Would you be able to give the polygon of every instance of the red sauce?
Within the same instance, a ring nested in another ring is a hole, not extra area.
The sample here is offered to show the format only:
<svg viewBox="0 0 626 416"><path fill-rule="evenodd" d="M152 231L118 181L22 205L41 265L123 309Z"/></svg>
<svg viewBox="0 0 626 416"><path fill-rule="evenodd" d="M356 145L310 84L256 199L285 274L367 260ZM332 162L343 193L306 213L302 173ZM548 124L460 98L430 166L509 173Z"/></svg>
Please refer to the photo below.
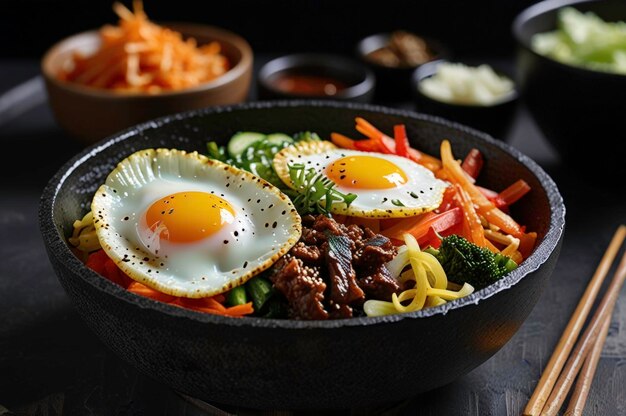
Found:
<svg viewBox="0 0 626 416"><path fill-rule="evenodd" d="M324 76L293 73L277 74L272 81L273 85L278 89L293 94L315 96L333 96L349 86L345 83L333 78Z"/></svg>

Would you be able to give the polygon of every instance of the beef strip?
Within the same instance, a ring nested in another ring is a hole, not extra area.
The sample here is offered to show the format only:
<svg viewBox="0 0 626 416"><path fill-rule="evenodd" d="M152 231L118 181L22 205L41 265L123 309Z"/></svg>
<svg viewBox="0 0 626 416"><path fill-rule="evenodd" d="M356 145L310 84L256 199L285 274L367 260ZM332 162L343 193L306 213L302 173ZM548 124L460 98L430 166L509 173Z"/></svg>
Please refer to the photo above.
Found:
<svg viewBox="0 0 626 416"><path fill-rule="evenodd" d="M330 300L339 304L350 304L357 301L361 304L364 300L365 294L361 288L357 285L356 278L356 274L352 266L352 254L351 247L353 243L347 236L333 236L328 238L332 238L335 243L332 245L330 240L325 246L325 256L328 273L331 285Z"/></svg>
<svg viewBox="0 0 626 416"><path fill-rule="evenodd" d="M323 293L326 289L326 285L319 275L319 270L306 266L301 259L286 255L277 262L278 266L274 268L275 273L271 274L270 277L276 289L278 290L288 299L290 308L290 316L297 319L322 320L328 318L328 313L326 312L322 303L324 297Z"/></svg>
<svg viewBox="0 0 626 416"><path fill-rule="evenodd" d="M366 228L356 225L345 226L323 215L314 216L308 215L302 218L303 230L300 241L282 258L273 265L270 271L270 278L277 290L285 296L289 304L289 314L294 319L328 319L347 318L353 316L354 308L360 311L366 295L371 298L389 300L392 294L400 291L399 287L384 265L398 253L389 239Z"/></svg>

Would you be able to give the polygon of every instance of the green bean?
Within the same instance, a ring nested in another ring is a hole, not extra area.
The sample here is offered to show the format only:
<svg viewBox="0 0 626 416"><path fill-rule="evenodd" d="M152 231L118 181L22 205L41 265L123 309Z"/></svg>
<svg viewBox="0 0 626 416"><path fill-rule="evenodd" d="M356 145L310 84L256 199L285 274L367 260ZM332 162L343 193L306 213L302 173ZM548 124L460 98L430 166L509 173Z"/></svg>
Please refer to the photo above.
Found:
<svg viewBox="0 0 626 416"><path fill-rule="evenodd" d="M246 288L252 300L254 307L255 311L260 311L269 298L273 295L273 288L271 282L264 278L259 276L257 276L249 280L246 284Z"/></svg>
<svg viewBox="0 0 626 416"><path fill-rule="evenodd" d="M244 286L239 286L234 288L228 293L227 298L227 302L230 306L234 306L241 305L247 303L247 298L246 291Z"/></svg>

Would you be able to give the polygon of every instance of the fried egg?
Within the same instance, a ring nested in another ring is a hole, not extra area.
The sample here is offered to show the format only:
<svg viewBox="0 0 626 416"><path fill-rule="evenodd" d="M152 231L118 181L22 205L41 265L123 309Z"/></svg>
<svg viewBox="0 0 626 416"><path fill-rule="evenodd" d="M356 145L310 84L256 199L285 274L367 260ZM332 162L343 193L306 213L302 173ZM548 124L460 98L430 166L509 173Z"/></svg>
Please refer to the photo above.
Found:
<svg viewBox="0 0 626 416"><path fill-rule="evenodd" d="M444 191L448 183L436 178L430 170L406 158L394 155L366 152L356 150L340 149L328 141L305 141L281 150L273 160L274 167L281 180L291 188L295 189L289 174L289 165L301 164L325 176L332 181L340 192L357 194L357 198L348 206L342 202L333 204L331 209L333 213L359 217L378 218L393 218L413 216L436 209L441 203Z"/></svg>
<svg viewBox="0 0 626 416"><path fill-rule="evenodd" d="M229 290L269 267L298 241L301 234L301 220L290 200L274 186L249 173L198 154L172 149L147 149L136 152L122 161L108 176L105 183L96 192L91 205L97 235L101 245L122 271L135 280L164 293L191 298L207 297Z"/></svg>

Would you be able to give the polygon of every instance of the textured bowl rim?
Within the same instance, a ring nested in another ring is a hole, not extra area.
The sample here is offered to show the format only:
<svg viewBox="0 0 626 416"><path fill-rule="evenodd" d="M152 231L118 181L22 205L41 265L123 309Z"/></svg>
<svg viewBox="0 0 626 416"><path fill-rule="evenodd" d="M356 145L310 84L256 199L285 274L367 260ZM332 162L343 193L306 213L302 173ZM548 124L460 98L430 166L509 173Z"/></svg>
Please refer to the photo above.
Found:
<svg viewBox="0 0 626 416"><path fill-rule="evenodd" d="M154 94L148 94L140 92L130 93L121 93L104 89L92 88L70 82L61 81L49 69L49 63L52 59L65 44L79 39L92 37L97 38L98 34L98 29L87 30L64 38L52 45L44 54L41 60L40 69L45 79L59 88L71 91L77 94L111 100L122 99L146 99L162 97L173 97L204 92L230 83L244 75L248 68L252 67L253 55L252 48L246 39L236 33L220 27L188 22L162 22L161 26L172 27L184 34L189 30L202 31L220 38L222 42L229 43L241 53L241 58L237 64L220 76L210 81L191 87L178 90L165 91Z"/></svg>
<svg viewBox="0 0 626 416"><path fill-rule="evenodd" d="M438 117L412 111L362 103L325 100L283 100L279 101L261 101L224 106L219 106L173 114L142 123L110 136L86 148L63 165L50 180L42 193L39 210L39 226L49 255L72 270L89 284L102 291L104 296L114 296L141 309L149 309L172 316L202 323L241 327L270 328L292 330L319 330L346 327L360 327L444 315L450 311L477 303L508 289L546 262L558 245L565 228L565 207L557 186L550 176L533 160L516 149L478 130ZM333 108L372 112L392 116L404 117L445 126L473 135L488 144L499 148L513 157L535 175L547 195L551 210L549 226L544 237L531 255L517 268L501 280L468 296L434 307L414 312L375 317L365 317L320 321L311 321L249 317L240 319L202 313L170 305L133 294L89 269L73 254L54 221L52 216L58 192L75 169L103 150L147 130L154 129L172 122L213 114L274 108Z"/></svg>
<svg viewBox="0 0 626 416"><path fill-rule="evenodd" d="M522 34L522 28L530 19L555 10L566 7L584 4L600 4L604 0L543 0L528 7L519 12L514 19L511 26L511 31L516 43L530 53L560 68L577 73L583 74L587 76L594 77L621 79L625 78L626 74L590 69L584 66L579 66L562 62L548 56L536 52Z"/></svg>

